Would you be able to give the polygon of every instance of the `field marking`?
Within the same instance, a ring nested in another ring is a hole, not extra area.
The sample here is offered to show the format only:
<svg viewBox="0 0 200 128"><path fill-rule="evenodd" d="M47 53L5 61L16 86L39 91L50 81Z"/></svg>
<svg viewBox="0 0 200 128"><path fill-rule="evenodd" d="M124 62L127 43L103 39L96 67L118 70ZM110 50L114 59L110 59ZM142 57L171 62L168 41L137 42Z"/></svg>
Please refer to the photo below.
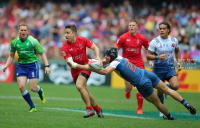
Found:
<svg viewBox="0 0 200 128"><path fill-rule="evenodd" d="M68 98L54 97L46 97L47 100L54 100L69 101L82 101L82 99L80 98ZM127 100L126 99L124 100L119 100L105 99L96 99L96 101L111 102L127 102L136 103L136 100L129 100L131 99ZM22 99L22 96L0 96L0 99ZM30 97L35 100L35 99L40 100L39 97Z"/></svg>
<svg viewBox="0 0 200 128"><path fill-rule="evenodd" d="M132 118L145 119L156 119L154 118L150 118L142 117L132 116L120 115L107 113L103 113L103 115L113 116L118 117ZM87 111L79 110L70 109L60 108L44 108L47 109L60 110L66 111L79 112L84 113Z"/></svg>

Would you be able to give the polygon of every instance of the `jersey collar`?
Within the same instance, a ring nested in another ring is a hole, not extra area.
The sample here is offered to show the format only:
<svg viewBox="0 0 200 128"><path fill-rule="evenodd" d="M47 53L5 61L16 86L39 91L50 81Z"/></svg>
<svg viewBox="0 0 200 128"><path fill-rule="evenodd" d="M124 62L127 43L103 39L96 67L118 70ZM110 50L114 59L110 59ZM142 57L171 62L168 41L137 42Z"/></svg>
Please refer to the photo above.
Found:
<svg viewBox="0 0 200 128"><path fill-rule="evenodd" d="M23 42L30 36L28 34L27 37ZM20 36L18 36L19 40L22 42L20 39Z"/></svg>
<svg viewBox="0 0 200 128"><path fill-rule="evenodd" d="M138 35L138 32L136 32L136 35L131 35L129 30L129 35L135 37Z"/></svg>

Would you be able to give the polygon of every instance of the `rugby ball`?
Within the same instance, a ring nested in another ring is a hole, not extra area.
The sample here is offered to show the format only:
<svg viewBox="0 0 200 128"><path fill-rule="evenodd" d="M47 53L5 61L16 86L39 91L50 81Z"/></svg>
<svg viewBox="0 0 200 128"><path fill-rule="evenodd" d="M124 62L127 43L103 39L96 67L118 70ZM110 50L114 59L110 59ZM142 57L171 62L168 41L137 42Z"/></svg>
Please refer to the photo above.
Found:
<svg viewBox="0 0 200 128"><path fill-rule="evenodd" d="M91 69L95 71L99 71L101 68L102 70L102 66L101 66L99 61L95 59L89 59L89 62L88 63Z"/></svg>

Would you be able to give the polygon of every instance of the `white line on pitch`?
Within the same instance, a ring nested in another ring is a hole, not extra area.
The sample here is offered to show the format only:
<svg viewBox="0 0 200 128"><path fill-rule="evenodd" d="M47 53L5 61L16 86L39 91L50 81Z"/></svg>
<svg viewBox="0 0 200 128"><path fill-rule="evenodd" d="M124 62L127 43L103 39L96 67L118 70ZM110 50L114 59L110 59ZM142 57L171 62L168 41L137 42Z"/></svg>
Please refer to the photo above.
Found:
<svg viewBox="0 0 200 128"><path fill-rule="evenodd" d="M108 113L102 113L105 115L119 117L132 118L145 119L155 119L153 118L140 117L134 116L120 115ZM87 111L79 110L70 109L60 108L45 108L48 109L61 110L65 111L69 111L78 112L84 113Z"/></svg>

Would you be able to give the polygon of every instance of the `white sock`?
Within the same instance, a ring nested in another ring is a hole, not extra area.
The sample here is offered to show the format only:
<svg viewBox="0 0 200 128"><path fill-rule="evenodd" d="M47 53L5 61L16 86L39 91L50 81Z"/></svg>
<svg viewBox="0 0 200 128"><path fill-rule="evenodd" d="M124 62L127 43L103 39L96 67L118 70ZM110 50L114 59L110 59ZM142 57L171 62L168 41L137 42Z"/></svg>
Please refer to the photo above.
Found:
<svg viewBox="0 0 200 128"><path fill-rule="evenodd" d="M37 85L38 89L37 92L39 92L40 88L40 87L41 86Z"/></svg>
<svg viewBox="0 0 200 128"><path fill-rule="evenodd" d="M23 96L27 94L29 92L26 90L23 92L22 93Z"/></svg>

